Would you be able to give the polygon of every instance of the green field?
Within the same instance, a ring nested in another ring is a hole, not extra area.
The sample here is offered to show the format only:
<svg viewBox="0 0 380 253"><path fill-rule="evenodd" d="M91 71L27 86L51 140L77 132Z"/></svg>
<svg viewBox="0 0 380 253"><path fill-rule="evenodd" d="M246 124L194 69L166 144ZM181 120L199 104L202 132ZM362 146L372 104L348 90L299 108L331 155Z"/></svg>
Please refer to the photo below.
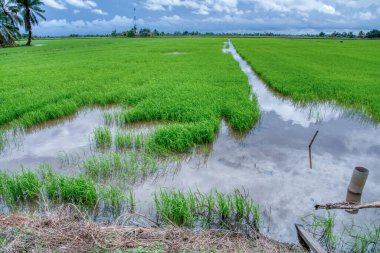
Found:
<svg viewBox="0 0 380 253"><path fill-rule="evenodd" d="M250 130L260 116L256 101L249 100L250 88L246 78L230 55L221 52L225 39L201 39L86 39L72 40L51 40L35 41L34 44L44 44L40 47L4 49L0 51L0 125L19 124L28 127L48 120L57 118L70 114L87 105L121 103L131 107L122 118L127 123L141 121L163 121L172 123L158 129L153 135L151 144L161 149L176 151L183 151L196 144L202 144L211 142L220 125L221 119L226 118L232 128L242 132Z"/></svg>
<svg viewBox="0 0 380 253"><path fill-rule="evenodd" d="M357 109L373 117L376 121L380 121L380 40L346 40L342 43L338 40L292 39L232 39L237 50L250 64L259 76L276 91L297 101L303 102L308 101L334 101L341 105Z"/></svg>

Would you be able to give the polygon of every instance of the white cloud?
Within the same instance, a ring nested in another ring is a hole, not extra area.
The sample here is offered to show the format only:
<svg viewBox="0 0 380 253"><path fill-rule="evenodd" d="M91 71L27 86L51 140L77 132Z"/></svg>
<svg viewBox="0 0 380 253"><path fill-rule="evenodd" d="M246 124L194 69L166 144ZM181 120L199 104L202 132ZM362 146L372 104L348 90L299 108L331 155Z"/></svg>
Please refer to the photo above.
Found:
<svg viewBox="0 0 380 253"><path fill-rule="evenodd" d="M369 11L365 12L359 12L357 16L360 20L369 20L377 18L374 16L376 15L374 15Z"/></svg>
<svg viewBox="0 0 380 253"><path fill-rule="evenodd" d="M108 15L108 13L100 9L92 9L91 11L94 13L101 15Z"/></svg>
<svg viewBox="0 0 380 253"><path fill-rule="evenodd" d="M66 9L66 8L62 1L58 0L43 0L44 4L50 7L57 9Z"/></svg>
<svg viewBox="0 0 380 253"><path fill-rule="evenodd" d="M204 1L200 0L146 0L144 4L146 9L154 11L172 10L177 7L183 7L192 10L194 14L204 15L208 15L212 12L216 12L232 14L241 14L244 12L238 9L238 0L208 0Z"/></svg>
<svg viewBox="0 0 380 253"><path fill-rule="evenodd" d="M79 8L85 8L89 9L97 7L97 5L94 1L88 0L64 0L69 4Z"/></svg>
<svg viewBox="0 0 380 253"><path fill-rule="evenodd" d="M249 0L252 2L256 3L260 6L267 11L273 11L284 12L297 11L308 12L315 11L326 14L335 15L341 14L336 10L334 6L330 5L318 0Z"/></svg>
<svg viewBox="0 0 380 253"><path fill-rule="evenodd" d="M72 30L77 30L79 29L85 31L92 28L107 28L112 29L116 27L127 27L132 25L133 19L124 16L120 16L116 15L112 19L108 20L102 19L98 19L90 21L79 20L73 21L69 21L65 19L55 19L41 22L40 25L43 28L51 29L54 28L68 28ZM140 24L144 20L139 20Z"/></svg>
<svg viewBox="0 0 380 253"><path fill-rule="evenodd" d="M53 8L58 9L62 9L60 10L66 9L66 5L70 5L75 7L78 8L88 9L92 12L96 14L103 15L108 15L108 13L98 8L97 7L97 3L91 0L43 0L46 5ZM80 12L80 11L76 9L76 10L72 11L76 14Z"/></svg>
<svg viewBox="0 0 380 253"><path fill-rule="evenodd" d="M160 20L165 22L172 23L178 22L183 20L180 16L176 15L172 15L174 16L164 16L160 18Z"/></svg>

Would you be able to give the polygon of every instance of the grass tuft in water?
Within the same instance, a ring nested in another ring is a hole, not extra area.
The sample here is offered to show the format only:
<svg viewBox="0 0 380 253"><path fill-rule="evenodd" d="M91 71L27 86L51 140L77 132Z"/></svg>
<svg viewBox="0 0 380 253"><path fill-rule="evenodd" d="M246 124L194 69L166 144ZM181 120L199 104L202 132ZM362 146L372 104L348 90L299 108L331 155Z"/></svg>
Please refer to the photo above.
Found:
<svg viewBox="0 0 380 253"><path fill-rule="evenodd" d="M143 151L140 152L134 151L126 153L113 152L106 154L93 156L83 161L83 167L86 175L87 175L93 179L101 181L102 180L106 180L112 177L118 177L124 180L130 180L130 182L135 182L146 177L154 173L158 170L158 163L153 156Z"/></svg>
<svg viewBox="0 0 380 253"><path fill-rule="evenodd" d="M94 140L97 148L107 148L111 146L112 142L112 135L110 129L106 127L97 127L94 131Z"/></svg>
<svg viewBox="0 0 380 253"><path fill-rule="evenodd" d="M7 142L6 132L2 130L0 130L0 154L2 153L6 146Z"/></svg>
<svg viewBox="0 0 380 253"><path fill-rule="evenodd" d="M30 171L22 171L20 174L11 176L4 172L0 172L0 194L8 206L12 207L19 201L34 200L38 197L40 188L40 184L38 179L36 175Z"/></svg>
<svg viewBox="0 0 380 253"><path fill-rule="evenodd" d="M247 226L251 229L259 232L259 221L260 223L259 209L246 195L237 190L232 194L224 194L216 191L208 194L194 193L190 191L187 194L180 191L175 191L162 189L157 193L155 193L155 205L159 218L165 223L192 227L198 222L202 222L206 227L213 226L222 226L235 231Z"/></svg>

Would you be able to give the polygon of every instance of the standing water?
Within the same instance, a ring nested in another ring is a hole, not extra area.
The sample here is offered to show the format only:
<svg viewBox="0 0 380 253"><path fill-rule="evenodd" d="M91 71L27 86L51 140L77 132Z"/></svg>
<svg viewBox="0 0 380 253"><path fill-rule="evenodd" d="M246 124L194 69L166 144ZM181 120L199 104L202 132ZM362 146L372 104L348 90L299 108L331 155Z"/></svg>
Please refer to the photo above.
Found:
<svg viewBox="0 0 380 253"><path fill-rule="evenodd" d="M263 232L275 239L288 242L296 242L297 238L294 223L302 223L302 218L314 212L315 203L339 202L345 200L347 188L354 167L360 165L371 170L362 197L363 202L379 200L380 188L376 185L380 178L380 127L349 111L330 104L310 104L299 107L290 100L274 95L255 74L250 67L239 55L230 42L223 51L232 55L248 78L253 93L257 96L262 115L257 127L243 138L236 138L224 122L207 158L199 155L182 162L181 169L158 178L149 179L135 187L136 201L142 210L151 205L153 192L163 187L206 192L216 189L222 192L231 192L235 189L245 189L260 207L264 214ZM25 134L19 146L7 148L0 156L0 168L12 170L22 167L34 168L43 163L53 164L57 170L67 173L67 167L58 166L66 159L79 160L92 154L91 136L95 127L103 124L102 117L103 110L98 108L83 111L68 120L36 129ZM337 222L354 220L356 225L379 224L380 211L363 209L355 216L340 210L332 212L336 215ZM313 169L310 169L308 147L310 141L318 129L319 133L313 145ZM146 131L150 126L140 126L136 131ZM325 211L316 211L323 215Z"/></svg>

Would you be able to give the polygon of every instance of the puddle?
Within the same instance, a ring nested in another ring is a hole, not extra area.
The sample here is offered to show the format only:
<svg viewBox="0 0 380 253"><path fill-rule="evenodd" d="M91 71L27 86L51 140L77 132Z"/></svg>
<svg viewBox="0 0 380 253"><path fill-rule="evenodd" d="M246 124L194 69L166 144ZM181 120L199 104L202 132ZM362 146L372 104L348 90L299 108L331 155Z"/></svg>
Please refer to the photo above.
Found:
<svg viewBox="0 0 380 253"><path fill-rule="evenodd" d="M296 105L290 100L273 95L261 80L256 76L248 65L237 53L230 43L228 49L223 49L227 53L231 53L247 76L253 92L258 98L262 114L260 122L245 138L235 138L224 122L207 158L197 155L183 161L181 167L173 173L168 173L157 178L151 178L136 187L135 192L139 209L150 212L153 192L163 187L206 192L216 188L222 192L231 192L235 189L246 189L264 212L264 222L263 232L275 239L288 242L296 242L297 238L294 223L301 223L304 216L313 212L315 203L339 202L344 200L351 175L354 167L360 165L369 169L370 173L363 195L362 201L376 201L380 195L380 187L376 184L380 179L380 128L359 115L330 104L311 104L301 107ZM72 117L57 121L50 122L25 133L18 144L7 148L0 156L0 167L11 171L19 170L22 165L27 168L36 168L42 163L48 163L64 173L80 173L77 169L62 168L62 160L81 158L91 155L94 147L90 139L94 129L98 126L104 125L103 112L114 113L122 108L95 108L83 110ZM356 215L351 215L341 210L332 212L337 215L337 222L355 220L355 224L361 225L379 223L380 210L362 210ZM150 131L156 124L133 124L127 128L132 131L145 132ZM309 169L308 144L318 129L319 133L313 145L313 169ZM116 132L117 126L111 126L111 130ZM323 209L316 214L324 214Z"/></svg>

